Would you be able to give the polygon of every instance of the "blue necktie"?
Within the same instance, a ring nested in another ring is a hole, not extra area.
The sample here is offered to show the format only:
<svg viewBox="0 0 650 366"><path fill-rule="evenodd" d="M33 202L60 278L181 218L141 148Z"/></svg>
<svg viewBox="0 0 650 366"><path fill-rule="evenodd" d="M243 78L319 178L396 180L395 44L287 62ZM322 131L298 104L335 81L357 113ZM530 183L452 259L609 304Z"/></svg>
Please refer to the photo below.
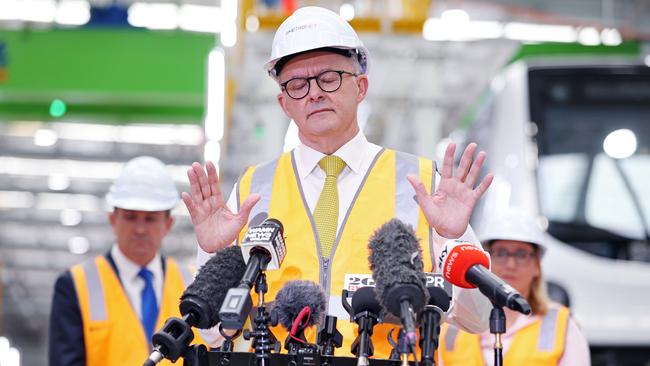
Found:
<svg viewBox="0 0 650 366"><path fill-rule="evenodd" d="M155 329L156 322L158 314L158 309L156 297L153 285L153 276L152 272L145 268L142 268L137 275L144 280L145 284L141 294L141 314L142 316L141 321L145 331L147 339L150 342Z"/></svg>

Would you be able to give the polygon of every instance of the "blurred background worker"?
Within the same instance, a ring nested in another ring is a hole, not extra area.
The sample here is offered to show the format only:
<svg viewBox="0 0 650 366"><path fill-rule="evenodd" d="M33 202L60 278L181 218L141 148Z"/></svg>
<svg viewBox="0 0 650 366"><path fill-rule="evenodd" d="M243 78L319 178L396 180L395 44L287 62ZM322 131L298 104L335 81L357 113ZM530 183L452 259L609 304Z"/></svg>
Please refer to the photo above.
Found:
<svg viewBox="0 0 650 366"><path fill-rule="evenodd" d="M108 216L115 238L115 243L108 253L72 267L57 279L53 298L50 325L49 365L134 365L143 363L151 350L151 337L167 318L173 316L179 317L178 304L180 296L192 278L188 270L179 266L173 259L162 257L159 251L163 240L171 230L174 220L170 213L179 200L179 194L170 175L161 161L153 157L141 156L129 161L111 187L106 197L108 202L114 209Z"/></svg>
<svg viewBox="0 0 650 366"><path fill-rule="evenodd" d="M484 229L480 234L483 243L491 255L491 270L507 282L526 298L532 308L532 316L522 315L509 309L504 309L506 317L506 332L502 335L503 349L503 360L505 365L557 365L586 366L591 364L588 343L578 325L572 317L568 308L549 299L540 263L546 249L543 231L533 218L514 211L510 211L495 217L484 225ZM494 335L487 331L479 335L467 333L445 323L441 330L439 353L444 366L494 365Z"/></svg>

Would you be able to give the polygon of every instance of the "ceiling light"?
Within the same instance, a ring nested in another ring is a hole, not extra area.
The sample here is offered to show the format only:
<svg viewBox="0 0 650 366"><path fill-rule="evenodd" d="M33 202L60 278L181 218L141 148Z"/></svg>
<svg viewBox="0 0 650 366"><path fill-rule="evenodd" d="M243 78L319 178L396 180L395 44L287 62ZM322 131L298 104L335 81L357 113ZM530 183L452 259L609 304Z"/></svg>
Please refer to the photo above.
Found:
<svg viewBox="0 0 650 366"><path fill-rule="evenodd" d="M53 146L57 142L58 136L56 132L50 129L39 129L34 135L34 144L37 146L44 146L42 147Z"/></svg>
<svg viewBox="0 0 650 366"><path fill-rule="evenodd" d="M589 46L595 46L600 44L600 35L597 29L592 27L585 27L580 30L578 34L578 39L579 43Z"/></svg>
<svg viewBox="0 0 650 366"><path fill-rule="evenodd" d="M340 16L347 21L354 19L355 15L355 10L353 5L348 3L343 3L340 7L339 12Z"/></svg>
<svg viewBox="0 0 650 366"><path fill-rule="evenodd" d="M87 253L90 247L90 241L85 237L80 236L76 236L68 239L68 248L71 254L83 254Z"/></svg>
<svg viewBox="0 0 650 366"><path fill-rule="evenodd" d="M64 0L59 2L55 20L58 23L64 25L72 25L77 26L86 24L90 19L90 4L85 0Z"/></svg>

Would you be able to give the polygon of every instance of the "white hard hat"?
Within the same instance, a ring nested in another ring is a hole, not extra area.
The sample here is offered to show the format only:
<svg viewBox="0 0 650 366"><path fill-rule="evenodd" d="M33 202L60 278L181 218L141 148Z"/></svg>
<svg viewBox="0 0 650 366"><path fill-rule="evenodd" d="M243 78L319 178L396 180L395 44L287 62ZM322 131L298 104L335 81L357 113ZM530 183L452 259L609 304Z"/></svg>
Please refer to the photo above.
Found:
<svg viewBox="0 0 650 366"><path fill-rule="evenodd" d="M164 211L173 209L179 200L179 194L175 186L173 179L162 162L154 157L146 156L141 156L133 159L128 162L123 169L120 175L112 184L106 196L107 203L111 206L130 210L153 211Z"/></svg>
<svg viewBox="0 0 650 366"><path fill-rule="evenodd" d="M362 74L368 74L370 59L368 50L363 44L354 30L346 21L333 11L321 7L309 6L298 9L281 24L274 36L270 59L264 66L270 76L277 80L278 76L275 67L277 62L284 57L307 51L323 48L332 48L352 51L354 55L358 58Z"/></svg>
<svg viewBox="0 0 650 366"><path fill-rule="evenodd" d="M478 230L479 238L485 245L494 240L509 240L525 242L537 245L540 254L543 255L546 251L544 229L536 218L529 214L516 211L508 211L488 215L486 219L480 226L480 230Z"/></svg>

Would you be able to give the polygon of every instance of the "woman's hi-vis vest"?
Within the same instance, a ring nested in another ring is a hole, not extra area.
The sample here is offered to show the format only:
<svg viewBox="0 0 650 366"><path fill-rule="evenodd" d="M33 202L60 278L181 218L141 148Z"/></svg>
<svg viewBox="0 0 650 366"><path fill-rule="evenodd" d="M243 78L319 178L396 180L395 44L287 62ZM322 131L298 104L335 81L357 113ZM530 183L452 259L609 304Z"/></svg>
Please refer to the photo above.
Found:
<svg viewBox="0 0 650 366"><path fill-rule="evenodd" d="M570 314L569 309L563 306L550 308L547 314L536 321L516 332L508 350L503 356L503 365L549 366L558 364L564 352L568 322ZM439 356L445 366L485 366L481 348L479 335L465 332L447 324L443 324L441 328L440 345L438 350Z"/></svg>
<svg viewBox="0 0 650 366"><path fill-rule="evenodd" d="M415 199L415 192L405 177L409 174L418 175L430 192L435 180L435 167L432 161L404 153L384 149L377 154L353 199L341 225L329 258L321 257L319 241L313 218L302 192L293 154L285 153L276 160L247 170L238 183L238 204L244 201L250 193L258 193L262 198L254 207L248 222L267 216L283 223L286 246L286 256L280 269L266 272L269 291L264 299L271 301L287 281L300 279L313 281L322 285L329 297L328 313L338 317L337 327L343 336L343 346L336 351L336 355L351 355L351 344L357 336L357 326L350 322L350 316L343 308L341 298L346 273L370 275L368 240L380 226L395 217L416 228L416 235L419 239L426 271L433 271L432 253L433 243L431 230ZM387 340L387 331L398 326L391 324L381 324L375 327L372 339L375 358L389 358L391 347ZM279 326L272 329L279 341L283 343L288 333ZM315 333L312 329L307 336L309 342L315 343ZM239 240L243 240L247 227L242 230Z"/></svg>
<svg viewBox="0 0 650 366"><path fill-rule="evenodd" d="M151 352L150 341L146 337L143 327L132 307L118 277L105 256L98 256L90 260L72 267L71 272L76 290L82 318L86 360L86 365L105 366L142 365ZM167 258L160 306L156 329L158 331L169 317L180 317L179 308L179 299L185 288L193 280L189 270L181 269L173 259ZM172 365L170 361L164 360L159 365ZM201 340L195 331L194 343Z"/></svg>

